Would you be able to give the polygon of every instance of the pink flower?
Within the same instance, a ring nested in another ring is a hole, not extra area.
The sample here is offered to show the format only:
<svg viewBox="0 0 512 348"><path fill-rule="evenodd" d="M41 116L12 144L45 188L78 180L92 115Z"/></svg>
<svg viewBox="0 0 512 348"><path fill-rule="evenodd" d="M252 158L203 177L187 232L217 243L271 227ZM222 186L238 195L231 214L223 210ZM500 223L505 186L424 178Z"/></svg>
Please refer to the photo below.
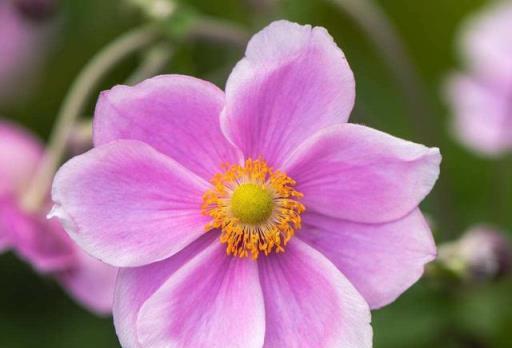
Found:
<svg viewBox="0 0 512 348"><path fill-rule="evenodd" d="M4 0L0 2L0 98L3 102L18 96L24 92L23 89L29 87L34 78L34 73L38 70L38 66L42 63L42 58L45 54L45 49L44 45L47 44L49 26L41 20L39 20L41 16L46 15L52 5L53 1L48 0L44 1L38 0L8 1Z"/></svg>
<svg viewBox="0 0 512 348"><path fill-rule="evenodd" d="M512 3L504 1L494 5L471 19L463 26L461 45L467 68L467 72L454 74L449 79L447 85L447 99L455 114L454 125L454 131L459 140L468 147L480 153L493 156L512 150L512 58Z"/></svg>
<svg viewBox="0 0 512 348"><path fill-rule="evenodd" d="M346 123L355 101L354 77L344 56L326 30L278 20L251 38L245 56L235 67L228 80L225 94L212 84L191 77L175 75L158 76L133 87L118 86L101 94L96 108L94 124L94 149L69 161L58 172L53 185L54 215L59 218L72 238L89 253L120 268L114 303L114 322L123 347L335 347L370 348L372 338L369 307L378 308L391 302L422 276L424 265L435 257L435 244L418 206L438 178L440 157L438 149L417 145L359 125Z"/></svg>
<svg viewBox="0 0 512 348"><path fill-rule="evenodd" d="M107 314L111 312L116 269L86 255L71 241L58 222L47 220L43 211L39 213L30 214L24 211L19 205L21 192L35 171L43 153L41 144L24 130L0 120L0 250L11 249L41 273L51 275L61 283L77 301L87 308L99 314Z"/></svg>

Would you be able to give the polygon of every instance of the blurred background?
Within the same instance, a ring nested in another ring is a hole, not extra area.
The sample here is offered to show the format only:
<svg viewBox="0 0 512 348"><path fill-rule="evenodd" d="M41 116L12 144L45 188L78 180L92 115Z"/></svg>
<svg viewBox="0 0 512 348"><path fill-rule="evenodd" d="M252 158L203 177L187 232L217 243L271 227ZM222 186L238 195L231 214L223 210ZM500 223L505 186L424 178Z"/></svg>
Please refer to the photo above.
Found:
<svg viewBox="0 0 512 348"><path fill-rule="evenodd" d="M418 83L425 94L417 100L407 94L397 75L408 69L398 61L392 69L383 58L381 49L355 19L332 1L310 0L226 0L222 1L192 0L183 2L199 13L235 23L253 33L277 17L326 27L344 51L355 74L357 86L357 103L351 121L365 124L402 138L440 148L444 158L439 182L422 207L434 227L436 240L438 244L458 239L471 225L485 223L494 225L505 231L512 231L512 162L508 156L490 159L474 154L455 141L450 131L451 111L443 103L442 86L447 74L462 67L456 48L456 39L460 24L467 15L479 10L489 2L481 0L432 0L428 1L388 0L375 1L395 28L419 77ZM470 348L512 347L512 279L504 277L496 281L474 282L460 282L426 277L389 306L372 314L376 348ZM125 0L60 0L49 18L34 18L46 40L34 53L38 72L20 76L10 86L23 91L0 99L0 115L30 129L43 139L47 139L60 104L76 75L98 50L122 33L147 21L136 5ZM100 319L76 305L53 280L40 276L10 252L0 255L0 347L10 348L27 347L119 347L110 317ZM243 53L243 46L204 40L180 42L174 45L174 55L163 71L187 74L210 80L223 87L230 70ZM102 81L101 90L123 82L139 61L136 56L125 61ZM86 110L92 115L95 97ZM178 21L172 24L172 31L180 30Z"/></svg>

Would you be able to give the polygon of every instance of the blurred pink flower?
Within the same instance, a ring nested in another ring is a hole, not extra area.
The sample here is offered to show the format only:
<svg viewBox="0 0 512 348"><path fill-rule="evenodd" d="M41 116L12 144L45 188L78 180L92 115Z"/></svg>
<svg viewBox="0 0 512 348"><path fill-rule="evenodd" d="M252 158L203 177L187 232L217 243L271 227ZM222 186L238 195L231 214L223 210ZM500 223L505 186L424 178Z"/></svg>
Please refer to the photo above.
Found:
<svg viewBox="0 0 512 348"><path fill-rule="evenodd" d="M435 258L435 242L418 206L439 177L440 150L405 141L366 127L346 123L354 104L355 90L354 76L344 56L325 29L278 20L251 38L244 58L234 67L224 92L208 82L177 74L155 77L133 87L118 86L101 94L96 109L94 123L94 149L65 163L55 177L52 196L55 203L54 212L72 238L89 253L120 268L114 303L114 321L122 347L263 347L327 347L364 348L373 345L369 309L387 305L421 277L425 264Z"/></svg>
<svg viewBox="0 0 512 348"><path fill-rule="evenodd" d="M17 97L23 96L34 81L35 74L43 60L48 43L49 26L39 17L54 1L30 0L9 1L3 0L0 3L0 101L5 102L11 101Z"/></svg>
<svg viewBox="0 0 512 348"><path fill-rule="evenodd" d="M452 74L447 83L447 101L451 106L455 115L453 128L456 135L464 145L485 155L494 156L512 150L512 2L499 2L468 20L463 27L460 43L462 54L466 64L466 72Z"/></svg>
<svg viewBox="0 0 512 348"><path fill-rule="evenodd" d="M43 212L36 214L29 214L22 210L19 204L21 191L30 179L34 172L42 156L42 147L40 143L24 130L4 121L0 121L0 249L5 250L11 249L40 272L44 274L50 274L60 282L79 303L98 314L107 314L111 312L116 269L89 257L73 244L58 222L47 220Z"/></svg>

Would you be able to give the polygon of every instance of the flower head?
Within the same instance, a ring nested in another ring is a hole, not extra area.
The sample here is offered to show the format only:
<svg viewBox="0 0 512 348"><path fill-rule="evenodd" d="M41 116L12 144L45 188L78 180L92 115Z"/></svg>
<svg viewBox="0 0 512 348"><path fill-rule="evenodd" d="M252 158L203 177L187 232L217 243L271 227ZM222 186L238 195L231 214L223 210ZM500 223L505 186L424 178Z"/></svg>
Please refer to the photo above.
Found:
<svg viewBox="0 0 512 348"><path fill-rule="evenodd" d="M26 186L41 160L43 153L42 145L27 132L18 127L4 121L0 121L0 249L13 251L30 264L38 271L53 276L79 302L92 311L102 314L110 313L112 305L113 290L116 273L116 269L100 262L88 256L71 241L58 222L47 220L45 215L48 210L48 206L34 213L26 212L20 204L22 191Z"/></svg>
<svg viewBox="0 0 512 348"><path fill-rule="evenodd" d="M212 84L188 76L168 75L152 78L133 87L119 86L102 93L96 107L94 123L94 149L69 161L57 173L53 188L54 212L72 238L90 254L121 268L115 297L114 318L117 333L123 347L215 346L274 347L292 346L365 348L371 346L370 308L378 308L393 301L422 275L424 265L435 257L435 244L418 206L438 178L440 158L439 150L411 143L359 125L346 124L355 99L354 77L344 56L325 29L280 21L271 24L251 38L244 57L235 67L228 80L225 93Z"/></svg>
<svg viewBox="0 0 512 348"><path fill-rule="evenodd" d="M453 74L448 80L446 88L447 100L454 112L455 116L453 124L454 133L462 143L471 149L488 156L496 156L512 150L512 62L510 58L512 50L512 4L507 1L500 1L469 19L463 27L460 43L461 49L466 66L466 72Z"/></svg>
<svg viewBox="0 0 512 348"><path fill-rule="evenodd" d="M219 229L221 233L220 242L227 244L227 254L241 257L252 256L255 260L262 251L266 256L274 250L278 252L283 251L286 244L294 234L295 230L301 228L301 221L300 214L305 210L304 205L297 201L303 196L293 188L295 182L285 174L274 170L261 160L255 160L247 159L243 167L237 164L229 166L224 173L215 175L211 181L214 187L203 195L203 214L211 216L213 220L205 226L207 231Z"/></svg>

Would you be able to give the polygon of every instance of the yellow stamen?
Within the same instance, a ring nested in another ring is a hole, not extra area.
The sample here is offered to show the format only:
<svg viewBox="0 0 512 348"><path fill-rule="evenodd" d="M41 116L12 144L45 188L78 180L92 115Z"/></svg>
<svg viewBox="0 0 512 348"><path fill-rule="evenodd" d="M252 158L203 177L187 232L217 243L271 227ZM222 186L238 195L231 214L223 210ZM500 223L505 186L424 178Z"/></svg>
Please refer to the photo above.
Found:
<svg viewBox="0 0 512 348"><path fill-rule="evenodd" d="M244 165L227 165L224 173L216 174L211 181L213 188L207 191L203 196L202 214L212 217L212 221L205 226L207 232L213 229L221 229L220 241L227 245L227 254L242 257L250 256L255 260L262 251L266 256L274 250L282 253L286 244L294 234L301 226L301 214L306 208L298 201L303 195L294 189L296 182L282 172L273 170L261 159L255 160L247 159Z"/></svg>

